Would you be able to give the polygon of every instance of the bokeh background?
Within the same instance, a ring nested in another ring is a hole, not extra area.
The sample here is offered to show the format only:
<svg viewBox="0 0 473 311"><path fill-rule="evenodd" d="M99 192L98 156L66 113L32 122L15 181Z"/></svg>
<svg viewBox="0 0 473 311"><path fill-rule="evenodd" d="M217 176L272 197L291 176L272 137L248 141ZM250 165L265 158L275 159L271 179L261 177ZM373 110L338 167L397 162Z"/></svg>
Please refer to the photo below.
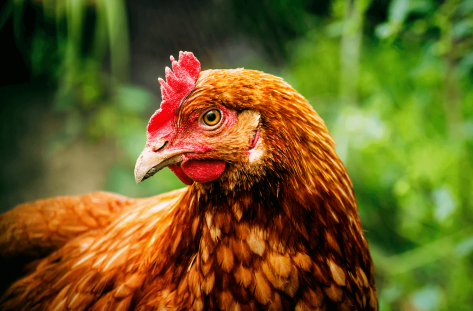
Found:
<svg viewBox="0 0 473 311"><path fill-rule="evenodd" d="M260 1L224 0L9 0L2 5L0 12L0 118L1 140L0 210L5 211L22 202L55 195L74 195L103 189L135 197L149 196L184 186L167 168L137 187L132 168L146 141L145 128L150 116L159 107L160 93L157 78L163 75L171 54L177 56L180 50L191 51L200 59L203 69L244 67L280 75L306 97L324 120L338 144L337 151L347 167L353 181L359 204L359 210L375 263L381 310L473 310L473 0L333 0L329 1L289 0L264 0Z"/></svg>

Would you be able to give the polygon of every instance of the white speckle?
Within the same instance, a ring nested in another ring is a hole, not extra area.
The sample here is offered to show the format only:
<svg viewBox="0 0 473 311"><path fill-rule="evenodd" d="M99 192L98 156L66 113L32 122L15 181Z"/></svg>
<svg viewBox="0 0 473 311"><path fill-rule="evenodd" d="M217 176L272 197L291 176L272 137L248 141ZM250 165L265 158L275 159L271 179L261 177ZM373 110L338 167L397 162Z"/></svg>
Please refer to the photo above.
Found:
<svg viewBox="0 0 473 311"><path fill-rule="evenodd" d="M253 164L254 163L258 161L263 155L265 150L262 143L263 139L261 135L255 147L255 148L250 151L249 152L249 162Z"/></svg>
<svg viewBox="0 0 473 311"><path fill-rule="evenodd" d="M264 152L264 150L260 149L256 150L254 150L250 151L249 159L250 163L254 163L254 162L259 160L260 159Z"/></svg>
<svg viewBox="0 0 473 311"><path fill-rule="evenodd" d="M188 267L187 271L189 272L194 262L197 255L197 254L198 253L194 254Z"/></svg>
<svg viewBox="0 0 473 311"><path fill-rule="evenodd" d="M212 214L209 212L207 212L206 215L206 220L208 228L210 229L212 224Z"/></svg>
<svg viewBox="0 0 473 311"><path fill-rule="evenodd" d="M78 266L82 263L84 262L91 257L95 255L95 253L93 252L85 256L74 264L71 268L72 269L73 269Z"/></svg>
<svg viewBox="0 0 473 311"><path fill-rule="evenodd" d="M106 265L103 270L107 270L108 267L112 264L115 259L125 251L128 249L129 245L126 246L117 252L116 253L108 262Z"/></svg>
<svg viewBox="0 0 473 311"><path fill-rule="evenodd" d="M80 250L81 252L87 249L90 245L90 243L82 243L80 247Z"/></svg>
<svg viewBox="0 0 473 311"><path fill-rule="evenodd" d="M332 210L331 213L333 217L336 222L339 222L338 218L334 212Z"/></svg>

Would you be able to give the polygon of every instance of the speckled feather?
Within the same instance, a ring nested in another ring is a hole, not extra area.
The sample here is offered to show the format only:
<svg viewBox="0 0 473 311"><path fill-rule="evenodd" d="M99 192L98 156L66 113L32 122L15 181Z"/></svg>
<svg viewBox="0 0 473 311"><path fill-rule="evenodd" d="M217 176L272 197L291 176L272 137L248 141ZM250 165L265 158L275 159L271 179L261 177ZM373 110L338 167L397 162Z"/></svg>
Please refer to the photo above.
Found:
<svg viewBox="0 0 473 311"><path fill-rule="evenodd" d="M215 149L204 156L209 159L225 159L227 168L219 179L205 184L195 183L187 188L147 199L130 199L107 194L100 198L108 211L102 222L94 216L95 205L85 197L73 198L65 197L34 202L1 215L0 250L13 255L38 249L48 255L38 263L34 271L12 284L2 299L2 310L310 310L377 310L378 305L371 257L358 215L356 199L346 169L335 153L334 142L320 118L303 97L281 79L261 72L238 69L234 70L211 70L202 72L194 89L179 108L178 125L184 125L189 116L197 111L220 105L238 111L238 121L231 127L204 139ZM41 218L33 220L21 209L47 210L49 205L64 207L62 219L70 218L79 229L66 231L39 223L49 223L57 214L40 212ZM259 152L252 158L247 155L248 143L257 128L262 134L254 150ZM73 202L87 210L87 215L96 220L85 220ZM28 226L29 221L38 225Z"/></svg>

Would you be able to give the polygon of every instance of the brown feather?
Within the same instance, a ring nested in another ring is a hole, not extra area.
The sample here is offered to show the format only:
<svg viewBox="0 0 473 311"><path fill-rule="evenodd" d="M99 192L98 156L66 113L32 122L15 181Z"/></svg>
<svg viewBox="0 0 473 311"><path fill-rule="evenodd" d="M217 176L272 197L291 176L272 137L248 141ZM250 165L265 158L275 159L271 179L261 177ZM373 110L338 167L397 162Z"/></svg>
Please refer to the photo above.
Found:
<svg viewBox="0 0 473 311"><path fill-rule="evenodd" d="M146 199L131 199L113 194L101 192L78 197L60 197L23 204L0 216L0 252L11 257L28 254L39 259L28 274L11 285L2 297L0 309L5 310L329 310L377 310L378 306L371 257L358 215L357 202L346 169L334 151L334 143L323 122L303 97L280 78L256 71L237 69L233 70L212 70L201 73L195 87L180 107L177 126L182 126L193 112L221 105L238 112L235 124L221 133L200 138L214 150L210 156L226 161L226 169L219 179L205 184L195 183L190 187ZM248 156L249 143L258 130L261 138Z"/></svg>

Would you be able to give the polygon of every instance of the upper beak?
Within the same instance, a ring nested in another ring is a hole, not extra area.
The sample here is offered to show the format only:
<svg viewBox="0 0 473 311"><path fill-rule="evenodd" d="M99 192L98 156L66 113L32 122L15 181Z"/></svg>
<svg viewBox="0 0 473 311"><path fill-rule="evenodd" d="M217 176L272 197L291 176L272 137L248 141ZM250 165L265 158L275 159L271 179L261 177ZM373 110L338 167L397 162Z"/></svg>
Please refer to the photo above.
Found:
<svg viewBox="0 0 473 311"><path fill-rule="evenodd" d="M137 184L148 178L152 176L159 171L167 166L174 164L180 163L182 160L182 153L187 152L183 150L173 150L153 151L154 148L150 146L146 146L141 154L138 159L135 166L135 179Z"/></svg>

